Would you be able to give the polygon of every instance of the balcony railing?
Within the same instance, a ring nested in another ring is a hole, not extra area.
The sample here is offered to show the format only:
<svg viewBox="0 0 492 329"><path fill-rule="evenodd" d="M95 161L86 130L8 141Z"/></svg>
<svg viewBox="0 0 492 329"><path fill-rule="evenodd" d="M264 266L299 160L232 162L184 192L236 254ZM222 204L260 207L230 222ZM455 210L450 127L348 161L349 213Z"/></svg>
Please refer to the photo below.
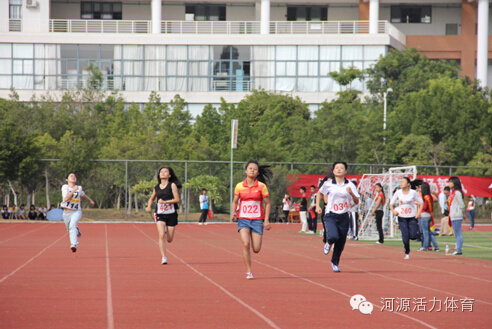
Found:
<svg viewBox="0 0 492 329"><path fill-rule="evenodd" d="M51 19L49 32L88 33L152 33L152 21L146 21L102 20L77 20ZM260 21L161 21L161 34L260 34ZM369 21L306 21L302 22L292 21L272 21L270 24L270 34L365 34L369 33ZM378 33L388 34L392 25L386 21L378 21Z"/></svg>
<svg viewBox="0 0 492 329"><path fill-rule="evenodd" d="M22 20L20 19L9 19L9 31L12 32L21 32L22 30Z"/></svg>
<svg viewBox="0 0 492 329"><path fill-rule="evenodd" d="M49 31L52 32L85 33L128 33L132 34L137 33L151 33L151 21L133 21L111 20L71 20L55 19L50 21Z"/></svg>

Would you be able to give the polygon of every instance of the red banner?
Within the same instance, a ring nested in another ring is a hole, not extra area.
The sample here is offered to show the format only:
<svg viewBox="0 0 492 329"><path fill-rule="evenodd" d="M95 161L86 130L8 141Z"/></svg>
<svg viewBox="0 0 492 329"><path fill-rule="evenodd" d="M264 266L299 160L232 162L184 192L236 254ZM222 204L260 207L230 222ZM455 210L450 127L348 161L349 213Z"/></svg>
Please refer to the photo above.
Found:
<svg viewBox="0 0 492 329"><path fill-rule="evenodd" d="M492 177L458 176L461 181L464 195L468 196L473 195L477 197L485 197L492 198ZM310 186L313 185L317 187L319 183L326 175L313 175L301 174L294 177L291 176L292 179L297 178L294 183L289 186L287 190L291 197L298 198L302 196L299 190L302 186L306 187L306 191L308 198L310 195ZM449 176L421 175L417 175L417 178L421 179L429 184L433 193L439 194L446 185L447 187ZM353 181L356 186L363 175L346 175L346 178Z"/></svg>

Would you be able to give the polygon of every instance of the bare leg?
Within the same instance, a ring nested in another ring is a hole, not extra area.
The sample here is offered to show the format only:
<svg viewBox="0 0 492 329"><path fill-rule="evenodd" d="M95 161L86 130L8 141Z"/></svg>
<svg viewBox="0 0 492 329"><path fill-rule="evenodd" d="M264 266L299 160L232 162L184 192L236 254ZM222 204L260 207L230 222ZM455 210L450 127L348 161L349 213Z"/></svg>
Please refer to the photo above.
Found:
<svg viewBox="0 0 492 329"><path fill-rule="evenodd" d="M159 221L157 221L156 224L157 224L158 236L158 241L159 247L161 254L162 257L165 257L166 246L165 237L166 233L165 232L166 226L165 222Z"/></svg>
<svg viewBox="0 0 492 329"><path fill-rule="evenodd" d="M175 230L175 226L167 226L167 230L166 237L167 242L170 243L173 241L174 237Z"/></svg>
<svg viewBox="0 0 492 329"><path fill-rule="evenodd" d="M250 251L251 239L251 234L250 230L246 228L242 228L240 231L240 235L243 247L243 258L246 268L247 272L251 272L251 255Z"/></svg>
<svg viewBox="0 0 492 329"><path fill-rule="evenodd" d="M255 233L251 233L251 241L252 249L254 253L259 253L261 249L262 243L262 235Z"/></svg>

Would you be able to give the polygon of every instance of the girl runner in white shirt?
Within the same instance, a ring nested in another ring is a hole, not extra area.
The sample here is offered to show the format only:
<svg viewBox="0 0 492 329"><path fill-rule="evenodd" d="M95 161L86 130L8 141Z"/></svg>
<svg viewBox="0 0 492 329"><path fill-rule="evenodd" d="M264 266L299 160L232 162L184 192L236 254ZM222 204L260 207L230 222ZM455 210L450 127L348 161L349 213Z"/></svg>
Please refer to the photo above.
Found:
<svg viewBox="0 0 492 329"><path fill-rule="evenodd" d="M62 186L62 193L63 201L60 206L64 209L63 214L63 219L70 237L71 248L72 252L76 252L79 244L77 238L80 234L78 227L78 223L82 216L81 199L82 197L89 201L93 207L96 203L85 194L81 186L76 185L77 179L75 173L69 173L66 178L67 184Z"/></svg>
<svg viewBox="0 0 492 329"><path fill-rule="evenodd" d="M410 240L416 240L419 235L419 230L417 218L420 217L423 206L423 201L416 190L411 189L411 180L407 177L403 177L400 181L400 185L401 189L395 192L390 202L389 208L396 217L397 215L400 230L402 235L403 244L404 244L405 255L404 259L409 259L410 247ZM393 205L398 202L398 206L394 209Z"/></svg>
<svg viewBox="0 0 492 329"><path fill-rule="evenodd" d="M326 232L326 239L329 246L328 253L334 244L332 259L332 267L334 272L340 272L339 266L340 257L344 248L350 223L350 219L348 213L350 210L350 205L352 201L357 205L359 201L359 195L354 184L345 178L347 171L347 164L344 162L335 162L332 167L334 178L330 180L325 181L319 190L320 193L328 197L325 213L323 220L325 224ZM322 210L319 205L319 198L316 199L316 212L321 214Z"/></svg>

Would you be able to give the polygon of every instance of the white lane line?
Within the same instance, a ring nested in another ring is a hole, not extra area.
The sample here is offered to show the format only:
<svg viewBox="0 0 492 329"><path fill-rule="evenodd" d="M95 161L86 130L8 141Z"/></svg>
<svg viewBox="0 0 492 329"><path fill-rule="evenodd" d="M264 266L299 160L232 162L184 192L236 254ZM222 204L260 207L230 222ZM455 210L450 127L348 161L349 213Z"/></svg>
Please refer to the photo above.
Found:
<svg viewBox="0 0 492 329"><path fill-rule="evenodd" d="M193 271L214 285L230 297L248 309L260 318L266 322L269 326L273 328L280 329L280 327L276 325L273 321L268 318L251 306L249 305L238 297L237 297L222 286L213 280L196 269L185 261L179 257L174 253L168 250L166 251L171 254L179 260ZM159 243L144 232L138 227L134 224L135 227L145 236L157 244Z"/></svg>
<svg viewBox="0 0 492 329"><path fill-rule="evenodd" d="M0 279L0 283L1 283L13 275L31 262L38 257L48 249L59 241L67 235L67 233L66 233L63 235L51 244L50 245L46 247L36 255L34 256L22 265L17 268L9 274Z"/></svg>
<svg viewBox="0 0 492 329"><path fill-rule="evenodd" d="M4 231L8 230L17 226L19 226L19 224L10 225L8 226L4 224L11 224L9 223L0 223L4 225L0 225L3 227L0 230L0 231Z"/></svg>
<svg viewBox="0 0 492 329"><path fill-rule="evenodd" d="M49 225L43 225L43 226L33 230L28 231L20 235L18 235L2 241L0 241L0 244L4 243L11 240L22 237L26 235L39 230L44 228L48 226Z"/></svg>
<svg viewBox="0 0 492 329"><path fill-rule="evenodd" d="M253 261L257 263L275 270L283 273L290 276L307 282L332 291L347 297L350 299L351 295L317 282L311 280L303 277L298 276L292 273L288 272L276 267L262 262L257 260ZM428 323L402 313L391 312L392 314L404 317L410 320L418 323L429 328L436 329L437 328ZM233 255L240 257L242 257L242 255L220 247L218 247L210 243L200 240L203 243L211 246L217 249L222 250ZM375 303L372 303L374 307L382 309L382 307ZM186 235L182 235L194 240L198 240L197 239L190 237ZM305 258L310 258L309 256Z"/></svg>
<svg viewBox="0 0 492 329"><path fill-rule="evenodd" d="M108 239L107 228L107 224L105 224L105 235L106 267L106 271L107 293L107 318L108 324L107 328L110 329L114 329L114 318L112 298L111 276L110 271L109 256Z"/></svg>

